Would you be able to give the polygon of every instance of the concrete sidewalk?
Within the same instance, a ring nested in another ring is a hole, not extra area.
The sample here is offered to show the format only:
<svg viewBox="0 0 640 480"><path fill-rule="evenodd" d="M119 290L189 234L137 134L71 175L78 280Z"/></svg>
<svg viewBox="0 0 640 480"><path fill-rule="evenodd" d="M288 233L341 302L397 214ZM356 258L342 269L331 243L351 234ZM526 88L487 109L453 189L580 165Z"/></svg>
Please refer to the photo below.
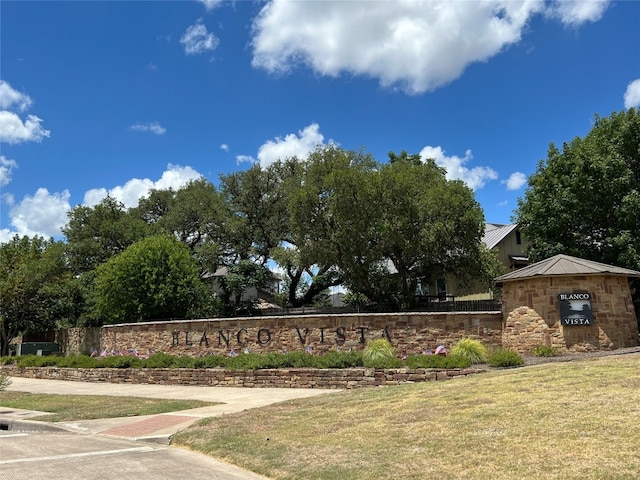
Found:
<svg viewBox="0 0 640 480"><path fill-rule="evenodd" d="M18 431L51 431L62 430L86 434L98 434L134 440L169 444L174 433L183 429L201 418L234 413L292 399L305 398L340 391L332 389L255 388L212 387L148 385L96 383L32 379L12 377L12 384L5 390L35 393L75 395L98 395L140 397L163 399L190 399L221 403L213 406L156 415L55 423L45 422L35 422L28 419L43 413L0 407L0 428Z"/></svg>

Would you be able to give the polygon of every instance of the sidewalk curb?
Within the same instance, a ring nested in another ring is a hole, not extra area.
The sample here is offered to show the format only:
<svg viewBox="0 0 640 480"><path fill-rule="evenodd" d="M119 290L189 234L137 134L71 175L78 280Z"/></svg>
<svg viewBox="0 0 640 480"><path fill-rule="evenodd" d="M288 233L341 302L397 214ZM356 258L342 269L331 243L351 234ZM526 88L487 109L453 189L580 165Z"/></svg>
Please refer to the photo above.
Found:
<svg viewBox="0 0 640 480"><path fill-rule="evenodd" d="M31 433L78 433L64 427L46 422L11 419L7 419L5 420L0 420L0 429L16 432Z"/></svg>
<svg viewBox="0 0 640 480"><path fill-rule="evenodd" d="M172 441L174 435L157 435L155 436L148 436L133 438L132 440L137 441L135 442L149 443L165 445L170 445Z"/></svg>

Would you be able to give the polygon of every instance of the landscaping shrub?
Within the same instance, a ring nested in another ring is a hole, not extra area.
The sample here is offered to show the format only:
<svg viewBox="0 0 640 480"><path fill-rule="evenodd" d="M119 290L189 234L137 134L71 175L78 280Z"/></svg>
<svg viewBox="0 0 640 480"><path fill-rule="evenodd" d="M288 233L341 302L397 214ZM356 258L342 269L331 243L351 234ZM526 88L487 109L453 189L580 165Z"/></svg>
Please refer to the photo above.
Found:
<svg viewBox="0 0 640 480"><path fill-rule="evenodd" d="M334 369L366 367L371 368L399 368L405 366L409 368L467 368L471 363L468 358L452 354L446 357L437 355L414 355L407 358L405 362L396 357L394 349L386 339L379 339L371 342L364 351L353 351L349 352L331 351L321 355L314 355L304 351L285 353L272 352L263 354L243 353L234 356L216 355L209 355L201 357L176 356L161 352L144 359L131 355L118 355L103 357L93 357L86 355L73 355L66 357L29 355L13 357L4 357L0 359L0 364L14 364L21 367L38 367L55 366L63 368L208 368L223 368L231 370L248 370L290 368L305 368Z"/></svg>
<svg viewBox="0 0 640 480"><path fill-rule="evenodd" d="M172 366L176 368L194 368L195 364L195 358L190 356L182 355L184 356L174 357L174 362Z"/></svg>
<svg viewBox="0 0 640 480"><path fill-rule="evenodd" d="M395 356L395 350L389 341L385 339L376 339L369 343L365 348L362 355L363 362L363 366L367 368L397 368L402 366L402 362Z"/></svg>
<svg viewBox="0 0 640 480"><path fill-rule="evenodd" d="M488 357L488 362L491 366L498 367L510 367L523 365L524 361L522 357L516 352L512 350L506 349L498 349Z"/></svg>
<svg viewBox="0 0 640 480"><path fill-rule="evenodd" d="M55 365L59 367L66 368L95 368L99 361L98 359L89 356L83 355L73 355L66 357L59 357L56 362Z"/></svg>
<svg viewBox="0 0 640 480"><path fill-rule="evenodd" d="M199 357L194 360L194 368L200 368L204 369L211 368L215 368L224 366L225 362L225 357L218 355L208 355L210 356Z"/></svg>
<svg viewBox="0 0 640 480"><path fill-rule="evenodd" d="M560 350L557 348L545 345L538 345L531 350L531 354L538 357L554 357L560 355Z"/></svg>
<svg viewBox="0 0 640 480"><path fill-rule="evenodd" d="M251 370L273 368L279 368L285 364L280 362L282 355L273 353L263 354L255 354L250 353L246 354L242 354L234 357L229 357L225 358L222 367L235 370Z"/></svg>
<svg viewBox="0 0 640 480"><path fill-rule="evenodd" d="M14 363L15 357L9 356L3 356L1 357L0 358L0 365L8 365Z"/></svg>
<svg viewBox="0 0 640 480"><path fill-rule="evenodd" d="M471 364L475 364L486 363L489 354L486 346L477 340L466 338L461 340L451 349L451 354L462 357L467 358Z"/></svg>
<svg viewBox="0 0 640 480"><path fill-rule="evenodd" d="M409 356L406 360L407 367L412 368L465 368L469 367L471 363L469 359L461 356L451 354L447 356L433 355L415 355Z"/></svg>
<svg viewBox="0 0 640 480"><path fill-rule="evenodd" d="M163 352L155 353L144 360L143 364L145 368L170 368L174 366L176 357L172 355Z"/></svg>
<svg viewBox="0 0 640 480"><path fill-rule="evenodd" d="M302 352L292 352L282 355L283 359L283 368L308 368L314 366L314 357L308 353L300 351Z"/></svg>
<svg viewBox="0 0 640 480"><path fill-rule="evenodd" d="M363 367L363 362L362 353L358 351L344 352L332 351L318 357L318 368L338 368L336 369L346 368Z"/></svg>
<svg viewBox="0 0 640 480"><path fill-rule="evenodd" d="M96 367L111 368L142 368L142 360L135 356L129 355L120 355L118 356L110 356L102 358L97 364Z"/></svg>
<svg viewBox="0 0 640 480"><path fill-rule="evenodd" d="M58 361L63 357L49 356L25 355L16 357L15 356L17 365L21 367L37 367L56 366Z"/></svg>

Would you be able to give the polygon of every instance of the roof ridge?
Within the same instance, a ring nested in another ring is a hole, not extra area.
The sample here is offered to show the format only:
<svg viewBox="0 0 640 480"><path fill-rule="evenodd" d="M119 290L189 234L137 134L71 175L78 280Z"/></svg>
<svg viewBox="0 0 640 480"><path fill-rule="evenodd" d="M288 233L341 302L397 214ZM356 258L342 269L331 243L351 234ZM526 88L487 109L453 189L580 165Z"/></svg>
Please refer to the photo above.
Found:
<svg viewBox="0 0 640 480"><path fill-rule="evenodd" d="M640 277L640 272L622 267L607 264L564 254L558 254L522 268L505 274L494 279L497 283L501 283L505 281L542 276L557 276L580 275L604 274L633 277Z"/></svg>

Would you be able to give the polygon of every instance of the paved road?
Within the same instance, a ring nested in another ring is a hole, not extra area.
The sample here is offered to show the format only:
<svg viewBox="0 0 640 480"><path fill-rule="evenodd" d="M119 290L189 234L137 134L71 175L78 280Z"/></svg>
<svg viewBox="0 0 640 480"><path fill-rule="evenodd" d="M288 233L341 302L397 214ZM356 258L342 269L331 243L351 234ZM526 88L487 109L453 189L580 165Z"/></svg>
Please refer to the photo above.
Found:
<svg viewBox="0 0 640 480"><path fill-rule="evenodd" d="M30 379L14 377L7 390L40 393L86 395L133 396L152 398L193 399L221 403L212 406L159 415L60 423L34 422L28 419L42 412L25 411L0 407L0 470L2 480L33 478L80 480L92 478L120 480L127 477L139 480L173 479L256 480L265 478L253 473L196 453L168 446L173 434L201 418L237 412L287 400L337 392L338 390L205 387L93 383Z"/></svg>
<svg viewBox="0 0 640 480"><path fill-rule="evenodd" d="M237 467L225 464L209 457L185 450L163 445L143 443L103 436L62 433L12 433L8 431L0 431L0 471L3 480L22 480L30 478L39 478L73 480L86 480L92 478L98 478L102 480L120 480L132 478L139 480L192 480L204 479L227 480L261 480L265 478Z"/></svg>

